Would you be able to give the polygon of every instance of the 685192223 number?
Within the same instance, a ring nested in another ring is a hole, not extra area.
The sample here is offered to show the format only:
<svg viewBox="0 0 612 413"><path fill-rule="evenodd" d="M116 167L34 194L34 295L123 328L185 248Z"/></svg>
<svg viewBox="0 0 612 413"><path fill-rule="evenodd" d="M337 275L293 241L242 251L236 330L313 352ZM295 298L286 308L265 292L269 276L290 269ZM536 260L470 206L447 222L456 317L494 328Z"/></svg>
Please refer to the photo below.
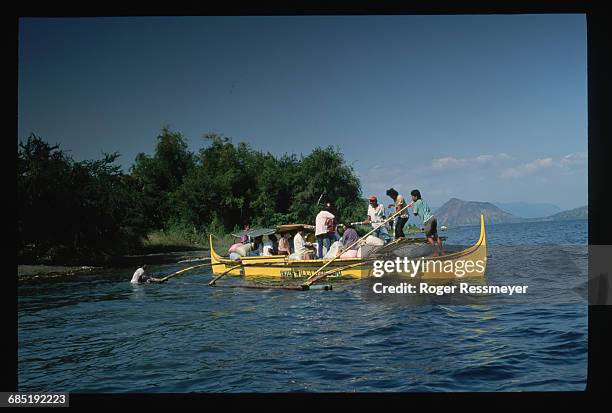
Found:
<svg viewBox="0 0 612 413"><path fill-rule="evenodd" d="M17 393L3 392L1 400L0 407L21 406L35 406L64 407L62 406L68 407L69 403L69 398L67 393L35 393L31 392L23 393L21 392Z"/></svg>

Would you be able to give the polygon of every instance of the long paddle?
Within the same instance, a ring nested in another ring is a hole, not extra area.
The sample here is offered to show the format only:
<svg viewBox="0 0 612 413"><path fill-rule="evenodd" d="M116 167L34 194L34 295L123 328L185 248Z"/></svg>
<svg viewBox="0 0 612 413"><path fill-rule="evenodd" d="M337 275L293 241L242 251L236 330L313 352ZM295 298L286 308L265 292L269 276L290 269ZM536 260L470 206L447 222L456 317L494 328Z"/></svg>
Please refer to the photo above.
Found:
<svg viewBox="0 0 612 413"><path fill-rule="evenodd" d="M208 266L219 265L219 263L204 263L206 264L201 264L190 267L177 271L166 276L162 278L155 282L157 282L162 283L167 281L169 279L185 272L199 267Z"/></svg>
<svg viewBox="0 0 612 413"><path fill-rule="evenodd" d="M312 279L324 269L338 258L339 258L343 251L338 251L335 257L322 266L309 277L303 285L309 286L313 282ZM376 231L379 227L374 228L362 237L355 241L343 250L348 250ZM408 208L408 204L404 207L397 211L379 224L383 225L388 222L394 218Z"/></svg>
<svg viewBox="0 0 612 413"><path fill-rule="evenodd" d="M208 286L213 286L216 282L218 280L224 276L232 270L237 268L241 266L243 264L239 264L231 267L209 282Z"/></svg>

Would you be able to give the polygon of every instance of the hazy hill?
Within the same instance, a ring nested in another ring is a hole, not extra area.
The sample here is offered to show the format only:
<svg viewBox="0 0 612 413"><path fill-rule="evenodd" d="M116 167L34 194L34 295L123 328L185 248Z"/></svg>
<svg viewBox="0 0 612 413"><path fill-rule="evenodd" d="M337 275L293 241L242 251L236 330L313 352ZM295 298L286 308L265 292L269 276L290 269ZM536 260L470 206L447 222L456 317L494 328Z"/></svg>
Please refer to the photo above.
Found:
<svg viewBox="0 0 612 413"><path fill-rule="evenodd" d="M455 198L452 198L434 212L439 225L455 226L468 225L476 225L480 223L480 215L484 214L486 224L522 222L523 220L503 210L489 202L466 201Z"/></svg>
<svg viewBox="0 0 612 413"><path fill-rule="evenodd" d="M505 211L518 217L529 218L536 218L547 217L562 211L562 209L556 205L548 203L539 203L517 202L504 203L494 202L493 204Z"/></svg>
<svg viewBox="0 0 612 413"><path fill-rule="evenodd" d="M546 217L546 220L569 220L588 219L588 206L583 206L569 210L563 211L550 216Z"/></svg>
<svg viewBox="0 0 612 413"><path fill-rule="evenodd" d="M548 216L535 218L531 217L526 218L516 216L508 212L489 202L466 201L455 198L452 198L443 205L434 211L436 217L439 225L453 226L476 225L480 224L480 213L484 214L486 224L529 222L569 220L588 219L588 210L587 206L559 212Z"/></svg>

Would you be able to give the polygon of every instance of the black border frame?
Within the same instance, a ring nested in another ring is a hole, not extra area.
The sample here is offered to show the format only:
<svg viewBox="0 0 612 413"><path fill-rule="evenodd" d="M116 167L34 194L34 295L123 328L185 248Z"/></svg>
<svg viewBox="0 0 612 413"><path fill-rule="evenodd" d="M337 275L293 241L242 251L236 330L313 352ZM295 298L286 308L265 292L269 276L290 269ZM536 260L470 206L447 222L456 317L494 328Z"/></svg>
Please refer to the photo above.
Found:
<svg viewBox="0 0 612 413"><path fill-rule="evenodd" d="M360 1L348 2L295 1L290 3L242 4L220 4L197 8L174 4L174 11L154 5L146 10L128 7L124 4L104 4L112 10L101 13L49 4L17 14L11 34L18 38L19 17L158 16L195 15L337 15L388 14L525 14L548 13L585 13L587 20L588 110L588 177L589 245L612 245L606 211L611 197L606 186L607 160L612 153L610 143L612 139L609 104L611 64L609 46L611 21L604 5L577 1L552 2L548 1L513 2L503 1L483 3L475 2L421 2L417 4ZM233 394L199 393L178 394L170 393L142 394L70 394L71 406L86 406L94 403L100 406L117 406L135 403L140 407L156 406L165 407L184 406L184 402L204 405L208 401L246 401L250 399L267 402L272 398L280 398L291 402L353 399L359 401L372 398L382 401L435 401L440 402L473 401L477 398L494 399L500 401L524 401L540 397L548 401L584 401L588 398L605 396L610 381L606 368L610 363L612 323L612 306L589 306L588 374L586 392L466 393L359 393L350 395L345 393L318 393L296 394L253 393ZM5 298L2 302L7 306L2 313L6 333L2 355L3 374L0 391L17 391L17 277L7 273L3 290ZM10 342L10 326L14 326L15 340ZM15 97L18 91L15 85ZM18 60L18 43L16 54Z"/></svg>

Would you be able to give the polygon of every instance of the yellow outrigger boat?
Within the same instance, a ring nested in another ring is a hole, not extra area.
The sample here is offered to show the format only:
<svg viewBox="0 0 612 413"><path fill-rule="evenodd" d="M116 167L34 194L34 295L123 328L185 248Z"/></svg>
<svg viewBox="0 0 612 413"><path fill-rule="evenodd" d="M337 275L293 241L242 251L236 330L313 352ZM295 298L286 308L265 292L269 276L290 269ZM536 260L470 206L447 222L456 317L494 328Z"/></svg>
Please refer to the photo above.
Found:
<svg viewBox="0 0 612 413"><path fill-rule="evenodd" d="M238 260L234 260L220 256L214 249L212 234L210 240L211 265L215 275L225 274L234 276L257 277L268 277L284 279L306 279L311 276L322 266L328 263L331 259L297 260L289 260L285 255L269 256L245 256ZM481 224L480 237L474 245L462 251L440 256L431 256L419 258L410 258L414 261L422 260L421 270L417 273L417 277L424 279L441 279L475 277L481 277L485 276L487 256L484 216L481 214ZM325 268L325 272L329 274L328 278L339 278L360 279L372 276L373 264L373 258L338 258ZM460 275L455 271L447 271L451 267L456 268L461 268ZM473 265L466 265L471 261Z"/></svg>

